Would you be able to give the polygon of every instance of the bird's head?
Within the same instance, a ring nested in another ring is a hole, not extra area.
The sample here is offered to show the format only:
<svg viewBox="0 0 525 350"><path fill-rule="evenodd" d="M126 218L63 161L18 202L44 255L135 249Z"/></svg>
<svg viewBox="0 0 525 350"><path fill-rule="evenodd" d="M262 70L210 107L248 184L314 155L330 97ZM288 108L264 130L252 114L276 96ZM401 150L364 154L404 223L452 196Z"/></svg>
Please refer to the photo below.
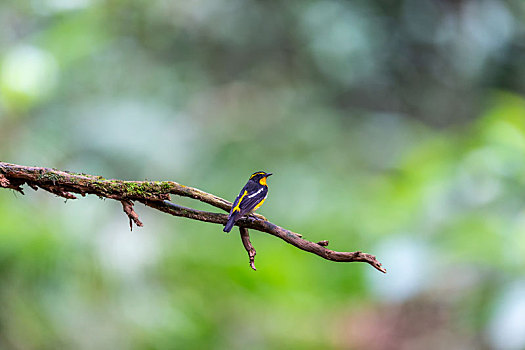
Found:
<svg viewBox="0 0 525 350"><path fill-rule="evenodd" d="M253 181L262 185L267 185L266 182L267 177L271 176L273 174L271 173L267 173L263 171L253 173L250 177L250 181Z"/></svg>

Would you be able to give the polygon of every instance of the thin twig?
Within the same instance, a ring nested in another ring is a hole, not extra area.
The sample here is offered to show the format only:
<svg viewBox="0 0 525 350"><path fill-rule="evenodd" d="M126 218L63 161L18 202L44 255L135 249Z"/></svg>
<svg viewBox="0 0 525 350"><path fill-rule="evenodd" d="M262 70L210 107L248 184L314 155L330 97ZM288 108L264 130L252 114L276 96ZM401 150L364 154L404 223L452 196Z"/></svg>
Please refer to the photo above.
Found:
<svg viewBox="0 0 525 350"><path fill-rule="evenodd" d="M247 252L249 257L249 263L251 268L256 272L256 268L254 264L255 254L256 256L256 251L251 242L248 229L244 227L239 227L240 234L243 245Z"/></svg>
<svg viewBox="0 0 525 350"><path fill-rule="evenodd" d="M193 198L226 211L230 210L232 204L228 201L195 188L185 186L172 181L137 181L109 180L99 176L74 173L47 168L22 166L8 163L0 162L0 187L13 189L23 194L22 185L25 184L34 189L40 188L61 197L68 199L77 198L71 193L77 193L83 196L87 194L94 194L102 198L116 199L122 203L124 211L137 226L143 226L133 208L133 201L138 201L148 206L175 216L201 221L224 225L228 215L197 210L176 205L168 201L171 194ZM366 262L381 272L386 273L386 271L373 255L358 251L354 252L338 252L323 247L329 243L324 240L316 243L304 239L298 234L267 221L260 215L243 217L235 224L241 228L241 237L243 237L242 230L253 229L271 234L300 249L317 255L328 260L340 262ZM243 243L249 254L251 266L255 269L253 262L255 250L251 244L246 248L245 237ZM253 250L253 257L249 251L250 245Z"/></svg>
<svg viewBox="0 0 525 350"><path fill-rule="evenodd" d="M139 227L143 227L143 223L139 220L138 215L134 210L133 207L134 203L132 201L128 200L121 200L121 203L123 207L123 211L128 215L129 220L130 229L132 232L133 222Z"/></svg>

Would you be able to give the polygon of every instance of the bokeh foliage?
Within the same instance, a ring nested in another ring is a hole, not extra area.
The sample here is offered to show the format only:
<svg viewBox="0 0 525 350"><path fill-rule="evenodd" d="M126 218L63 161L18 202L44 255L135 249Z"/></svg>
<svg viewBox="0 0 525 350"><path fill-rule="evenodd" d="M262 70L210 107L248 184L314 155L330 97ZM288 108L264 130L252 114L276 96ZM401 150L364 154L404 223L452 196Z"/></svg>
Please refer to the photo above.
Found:
<svg viewBox="0 0 525 350"><path fill-rule="evenodd" d="M172 218L140 206L136 208L146 227L130 232L119 204L91 197L69 202L27 188L26 197L0 190L0 349L246 349L415 349L472 348L525 349L525 199L525 126L524 3L518 0L279 1L233 0L156 1L132 0L7 0L0 7L0 159L17 164L45 166L124 179L176 180L232 200L249 175L256 170L271 171L269 199L259 211L271 220L315 240L328 239L335 250L362 250L377 255L389 271L385 276L363 264L334 264L300 251L263 233L252 232L258 272L251 271L237 232L225 236L219 226ZM186 199L173 198L177 203L211 209Z"/></svg>

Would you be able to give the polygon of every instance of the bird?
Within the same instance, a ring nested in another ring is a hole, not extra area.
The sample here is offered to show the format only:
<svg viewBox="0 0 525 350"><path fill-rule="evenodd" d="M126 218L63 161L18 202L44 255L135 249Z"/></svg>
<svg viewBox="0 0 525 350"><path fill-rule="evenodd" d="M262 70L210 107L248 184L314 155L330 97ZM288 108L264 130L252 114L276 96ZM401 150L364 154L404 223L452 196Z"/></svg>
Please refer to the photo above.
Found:
<svg viewBox="0 0 525 350"><path fill-rule="evenodd" d="M229 213L227 222L224 227L223 231L228 233L239 219L245 215L250 214L260 207L264 202L268 193L267 178L273 174L262 171L259 171L252 174L246 184L241 190L239 194L236 198Z"/></svg>

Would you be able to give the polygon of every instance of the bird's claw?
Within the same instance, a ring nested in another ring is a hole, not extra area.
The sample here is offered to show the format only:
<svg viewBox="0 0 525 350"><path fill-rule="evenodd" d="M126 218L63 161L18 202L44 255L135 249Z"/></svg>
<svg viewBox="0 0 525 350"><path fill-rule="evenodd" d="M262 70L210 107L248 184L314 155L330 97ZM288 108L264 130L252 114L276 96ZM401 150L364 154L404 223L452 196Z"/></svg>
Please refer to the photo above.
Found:
<svg viewBox="0 0 525 350"><path fill-rule="evenodd" d="M249 216L255 219L255 220L264 221L268 221L263 215L257 214L250 214Z"/></svg>

